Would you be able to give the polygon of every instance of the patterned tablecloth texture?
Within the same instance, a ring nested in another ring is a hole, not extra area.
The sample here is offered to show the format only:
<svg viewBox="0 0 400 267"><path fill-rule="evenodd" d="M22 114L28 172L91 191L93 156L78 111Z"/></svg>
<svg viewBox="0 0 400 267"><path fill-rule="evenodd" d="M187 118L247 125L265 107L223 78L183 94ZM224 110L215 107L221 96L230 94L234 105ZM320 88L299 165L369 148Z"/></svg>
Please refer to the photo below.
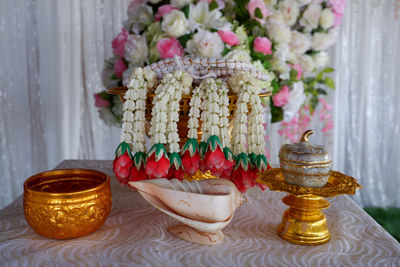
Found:
<svg viewBox="0 0 400 267"><path fill-rule="evenodd" d="M266 190L262 192L258 187L247 191L248 202L237 210L231 223L224 229L225 237L223 242L212 247L193 244L179 239L167 231L167 227L176 223L173 219L155 209L149 204L135 191L119 185L112 174L112 161L92 161L68 160L61 163L57 168L86 168L100 170L111 176L113 201L111 214L102 227L97 231L87 236L69 240L53 240L38 235L29 226L24 217L21 196L0 212L0 265L36 266L61 265L84 265L91 266L98 265L185 266L342 266L400 266L400 244L393 238L355 203L348 196L340 196L330 199L331 207L325 211L332 236L330 243L314 247L293 245L277 236L276 228L286 207L280 199L286 194Z"/></svg>

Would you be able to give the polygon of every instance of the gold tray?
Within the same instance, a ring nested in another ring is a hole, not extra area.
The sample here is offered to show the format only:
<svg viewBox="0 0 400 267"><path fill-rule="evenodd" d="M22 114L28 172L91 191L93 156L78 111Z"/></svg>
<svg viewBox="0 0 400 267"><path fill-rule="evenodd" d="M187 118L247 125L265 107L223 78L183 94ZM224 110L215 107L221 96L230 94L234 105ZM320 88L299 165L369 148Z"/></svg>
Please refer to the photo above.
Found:
<svg viewBox="0 0 400 267"><path fill-rule="evenodd" d="M276 191L280 191L290 193L296 195L305 195L310 194L319 196L324 197L332 197L343 194L355 194L357 188L362 188L362 186L357 183L357 179L336 171L331 171L330 176L327 183L324 187L316 188L307 187L303 187L296 185L286 183L280 168L272 168L272 169L259 173L257 182L265 184L269 187L270 190Z"/></svg>

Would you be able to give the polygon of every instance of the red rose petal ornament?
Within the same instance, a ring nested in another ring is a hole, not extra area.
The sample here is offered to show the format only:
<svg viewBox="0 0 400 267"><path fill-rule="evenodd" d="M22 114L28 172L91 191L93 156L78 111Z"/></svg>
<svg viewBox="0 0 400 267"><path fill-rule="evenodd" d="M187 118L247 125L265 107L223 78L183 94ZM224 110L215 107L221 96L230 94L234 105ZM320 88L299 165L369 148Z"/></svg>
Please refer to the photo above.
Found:
<svg viewBox="0 0 400 267"><path fill-rule="evenodd" d="M133 165L130 171L129 178L128 176L128 181L138 181L147 179L146 168L146 160L147 156L145 153L141 152L136 152L133 158Z"/></svg>
<svg viewBox="0 0 400 267"><path fill-rule="evenodd" d="M209 137L207 144L207 150L204 157L204 167L211 171L212 175L217 176L221 175L223 170L223 167L225 163L225 157L224 152L223 152L221 147L221 143L218 137L219 136L212 135L214 136Z"/></svg>
<svg viewBox="0 0 400 267"><path fill-rule="evenodd" d="M184 172L183 173L182 162L180 156L178 153L171 153L169 157L170 161L170 166L167 177L168 179L172 179L175 178L181 181L183 180Z"/></svg>
<svg viewBox="0 0 400 267"><path fill-rule="evenodd" d="M231 177L232 182L236 185L239 191L243 193L247 191L247 189L254 186L255 184L255 172L251 167L250 159L248 155L245 153L240 153L236 158L236 163L233 171Z"/></svg>
<svg viewBox="0 0 400 267"><path fill-rule="evenodd" d="M200 165L200 156L198 152L198 147L197 140L192 138L187 141L183 147L182 153L182 157L181 157L183 169L187 174L192 175L199 169Z"/></svg>
<svg viewBox="0 0 400 267"><path fill-rule="evenodd" d="M152 179L163 178L167 177L169 168L170 166L170 162L164 146L163 144L159 143L153 146L150 150L148 154L147 162L146 167L146 173L149 179Z"/></svg>
<svg viewBox="0 0 400 267"><path fill-rule="evenodd" d="M117 148L115 152L115 158L113 162L113 171L117 179L120 183L124 185L127 184L128 177L130 173L130 170L132 166L132 161L131 150L129 144L122 142Z"/></svg>
<svg viewBox="0 0 400 267"><path fill-rule="evenodd" d="M230 180L231 178L232 172L235 165L235 162L233 154L229 148L226 147L223 149L225 157L225 161L221 175L221 177Z"/></svg>

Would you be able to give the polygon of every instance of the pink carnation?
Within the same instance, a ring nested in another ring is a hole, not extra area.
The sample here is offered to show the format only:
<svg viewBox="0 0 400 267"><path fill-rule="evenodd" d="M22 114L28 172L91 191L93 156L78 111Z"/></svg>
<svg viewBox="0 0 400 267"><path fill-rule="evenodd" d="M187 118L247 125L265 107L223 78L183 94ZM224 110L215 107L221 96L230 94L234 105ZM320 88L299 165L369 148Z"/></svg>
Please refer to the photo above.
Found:
<svg viewBox="0 0 400 267"><path fill-rule="evenodd" d="M94 94L95 102L95 106L98 108L106 107L110 105L109 101L105 100L102 98L101 98L99 94Z"/></svg>
<svg viewBox="0 0 400 267"><path fill-rule="evenodd" d="M166 4L167 5L163 5L159 7L158 11L155 15L155 20L158 21L165 15L169 14L173 10L177 8L175 8L170 5Z"/></svg>
<svg viewBox="0 0 400 267"><path fill-rule="evenodd" d="M218 33L223 42L231 46L235 46L240 44L240 42L238 36L234 33L230 31L225 31L220 30Z"/></svg>
<svg viewBox="0 0 400 267"><path fill-rule="evenodd" d="M265 55L270 54L272 54L271 45L271 44L270 40L266 37L258 37L254 40L253 49L256 53L257 52L261 53Z"/></svg>
<svg viewBox="0 0 400 267"><path fill-rule="evenodd" d="M263 18L271 14L268 10L263 0L251 0L250 1L246 7L251 17L252 18L257 20L261 23L264 24L265 22L261 19L256 17L255 14L257 8L259 8L261 11Z"/></svg>
<svg viewBox="0 0 400 267"><path fill-rule="evenodd" d="M114 71L117 78L121 78L123 73L127 68L126 64L125 63L122 58L119 58L116 62L115 60L114 67Z"/></svg>
<svg viewBox="0 0 400 267"><path fill-rule="evenodd" d="M128 31L126 29L122 28L120 33L117 36L112 42L113 53L122 57L124 55L125 45L126 42L129 35Z"/></svg>
<svg viewBox="0 0 400 267"><path fill-rule="evenodd" d="M157 48L160 54L162 59L171 58L175 56L176 55L182 57L184 53L184 51L181 45L177 39L173 38L165 38L160 40L157 44Z"/></svg>
<svg viewBox="0 0 400 267"><path fill-rule="evenodd" d="M288 86L284 85L279 92L274 95L272 99L275 106L280 107L284 106L288 101L290 96L290 94Z"/></svg>

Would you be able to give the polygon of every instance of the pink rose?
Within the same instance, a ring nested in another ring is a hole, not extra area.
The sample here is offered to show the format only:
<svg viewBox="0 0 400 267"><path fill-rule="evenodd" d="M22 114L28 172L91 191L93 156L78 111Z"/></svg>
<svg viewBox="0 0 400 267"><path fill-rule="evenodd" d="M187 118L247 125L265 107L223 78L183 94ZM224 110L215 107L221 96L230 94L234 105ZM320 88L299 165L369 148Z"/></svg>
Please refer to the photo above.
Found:
<svg viewBox="0 0 400 267"><path fill-rule="evenodd" d="M252 18L257 20L262 24L266 23L265 22L265 21L255 16L256 9L259 8L261 11L263 18L271 14L268 10L263 0L250 0L250 1L246 7L251 17Z"/></svg>
<svg viewBox="0 0 400 267"><path fill-rule="evenodd" d="M177 8L175 8L170 5L166 4L167 5L163 5L159 7L158 11L155 15L155 20L158 21L165 15L169 14L173 10Z"/></svg>
<svg viewBox="0 0 400 267"><path fill-rule="evenodd" d="M99 94L94 94L95 102L95 106L98 108L106 107L110 105L109 101L105 100L102 98L101 98Z"/></svg>
<svg viewBox="0 0 400 267"><path fill-rule="evenodd" d="M270 40L266 37L257 37L254 41L253 45L253 49L256 53L257 52L261 53L265 55L272 54L271 45L271 44Z"/></svg>
<svg viewBox="0 0 400 267"><path fill-rule="evenodd" d="M114 71L117 78L121 78L123 73L127 68L126 64L125 63L122 58L119 58L114 64Z"/></svg>
<svg viewBox="0 0 400 267"><path fill-rule="evenodd" d="M288 86L284 85L279 92L274 95L272 99L275 106L280 107L284 106L288 101L290 94Z"/></svg>
<svg viewBox="0 0 400 267"><path fill-rule="evenodd" d="M302 76L302 70L300 64L293 64L295 65L290 65L291 68L296 70L297 72L296 80L300 80Z"/></svg>
<svg viewBox="0 0 400 267"><path fill-rule="evenodd" d="M117 36L112 42L113 53L122 57L124 55L125 45L126 42L129 35L128 31L126 29L122 28L120 33Z"/></svg>
<svg viewBox="0 0 400 267"><path fill-rule="evenodd" d="M240 42L238 36L234 33L230 31L225 31L220 30L218 33L223 42L231 46L235 46L240 44Z"/></svg>
<svg viewBox="0 0 400 267"><path fill-rule="evenodd" d="M182 47L178 40L174 38L165 38L163 39L162 39L157 43L157 47L162 59L171 58L177 55L181 57L183 56L184 52Z"/></svg>

